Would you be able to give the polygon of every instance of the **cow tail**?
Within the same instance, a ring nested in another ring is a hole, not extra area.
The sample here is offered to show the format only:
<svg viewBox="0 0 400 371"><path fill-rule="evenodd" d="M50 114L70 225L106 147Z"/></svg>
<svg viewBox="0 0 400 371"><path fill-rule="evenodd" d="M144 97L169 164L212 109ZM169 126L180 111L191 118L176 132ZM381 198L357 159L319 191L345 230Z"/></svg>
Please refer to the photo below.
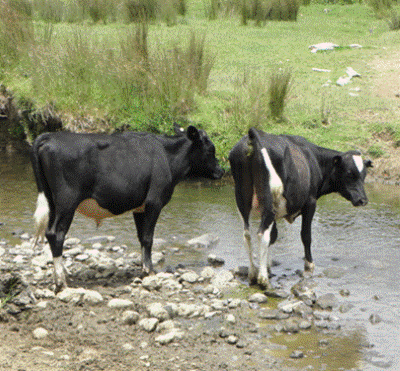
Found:
<svg viewBox="0 0 400 371"><path fill-rule="evenodd" d="M46 137L40 135L34 142L31 149L30 155L34 174L38 190L38 195L36 209L34 215L35 225L35 229L36 229L34 238L33 247L37 245L39 239L44 240L45 233L49 220L49 211L50 213L48 198L49 193L49 189L45 175L42 168L40 159L39 154L40 147L46 142Z"/></svg>
<svg viewBox="0 0 400 371"><path fill-rule="evenodd" d="M279 197L283 194L283 184L281 179L277 173L272 163L269 155L267 149L263 147L261 139L259 134L255 128L250 128L248 134L254 153L258 153L260 152L266 167L269 177L269 182L270 190L275 199Z"/></svg>

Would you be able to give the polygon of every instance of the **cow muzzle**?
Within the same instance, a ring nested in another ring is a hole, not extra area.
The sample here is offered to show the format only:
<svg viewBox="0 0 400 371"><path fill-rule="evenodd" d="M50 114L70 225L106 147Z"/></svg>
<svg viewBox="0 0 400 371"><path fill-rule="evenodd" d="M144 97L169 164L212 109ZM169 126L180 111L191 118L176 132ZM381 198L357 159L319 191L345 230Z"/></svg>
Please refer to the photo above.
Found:
<svg viewBox="0 0 400 371"><path fill-rule="evenodd" d="M360 206L366 206L368 203L368 199L364 198L362 199L360 199L352 201L353 206L357 207Z"/></svg>

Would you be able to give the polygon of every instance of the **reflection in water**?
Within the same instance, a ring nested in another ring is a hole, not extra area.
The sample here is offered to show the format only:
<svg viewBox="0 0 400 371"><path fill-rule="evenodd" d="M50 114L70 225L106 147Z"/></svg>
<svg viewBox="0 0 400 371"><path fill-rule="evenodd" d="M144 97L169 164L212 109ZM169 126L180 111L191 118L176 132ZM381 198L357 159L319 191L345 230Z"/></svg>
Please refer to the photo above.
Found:
<svg viewBox="0 0 400 371"><path fill-rule="evenodd" d="M305 349L312 348L315 352L302 361L291 361L300 366L307 365L306 360L313 360L316 369L323 364L336 365L332 357L343 354L337 366L324 368L328 370L341 368L345 369L358 368L360 354L364 354L362 370L375 370L392 365L389 369L398 370L397 356L400 352L400 315L398 309L400 305L400 295L398 291L400 252L400 189L396 187L369 184L367 190L370 201L367 207L355 208L347 201L335 194L320 199L313 225L313 254L316 265L317 294L334 293L342 304L350 304L354 307L346 313L335 312L341 322L346 335L329 341L330 346L323 349L318 342L326 335L310 333L277 337L274 341L284 343L290 349L304 345ZM157 225L155 237L167 240L169 245L182 247L187 240L205 233L211 233L219 237L221 243L207 251L182 248L169 264L181 263L197 267L204 265L210 252L225 259L225 267L229 269L247 264L247 254L243 246L242 233L243 227L239 217L234 199L233 184L213 181L204 186L194 181L178 185L171 201L163 210ZM11 233L19 229L33 234L32 216L35 208L37 194L29 159L23 156L5 157L0 156L0 223L0 238L16 244L21 242ZM287 275L288 285L292 284L289 278L298 279L294 272L303 268L302 258L304 254L300 238L300 217L291 225L281 221L278 226L279 235L271 254L273 259L279 261L280 265L272 269L276 277ZM116 244L126 244L131 250L140 251L132 216L128 214L112 219L106 219L98 231L93 221L76 214L69 235L84 240L95 235L116 235ZM343 269L343 276L337 279L329 279L323 275L324 269L332 267ZM369 316L379 314L383 322L374 325L369 322ZM342 288L351 292L349 297L340 297L339 292ZM258 227L257 222L252 222L253 237ZM372 349L359 344L374 344ZM318 359L320 353L327 355Z"/></svg>

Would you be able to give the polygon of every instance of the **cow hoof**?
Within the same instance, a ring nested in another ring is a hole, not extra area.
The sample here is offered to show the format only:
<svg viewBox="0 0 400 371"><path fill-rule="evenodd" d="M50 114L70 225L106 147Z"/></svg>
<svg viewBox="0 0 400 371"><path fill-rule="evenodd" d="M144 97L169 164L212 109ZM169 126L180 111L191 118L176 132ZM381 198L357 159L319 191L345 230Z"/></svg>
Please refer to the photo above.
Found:
<svg viewBox="0 0 400 371"><path fill-rule="evenodd" d="M313 262L309 262L306 260L305 259L304 270L307 272L313 273L315 268L315 264Z"/></svg>
<svg viewBox="0 0 400 371"><path fill-rule="evenodd" d="M259 276L257 282L262 288L267 289L271 289L272 287L269 281L269 277Z"/></svg>

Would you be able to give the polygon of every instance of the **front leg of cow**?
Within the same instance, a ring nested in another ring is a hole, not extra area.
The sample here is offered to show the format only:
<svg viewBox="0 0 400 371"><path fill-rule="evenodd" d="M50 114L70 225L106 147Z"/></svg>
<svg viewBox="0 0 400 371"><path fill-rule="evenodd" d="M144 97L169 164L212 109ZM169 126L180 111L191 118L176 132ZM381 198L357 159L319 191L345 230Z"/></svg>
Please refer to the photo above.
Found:
<svg viewBox="0 0 400 371"><path fill-rule="evenodd" d="M153 239L155 227L161 208L157 208L146 203L146 208L144 213L134 213L134 218L137 230L137 234L141 245L142 259L142 275L148 275L153 273L152 257L152 249Z"/></svg>
<svg viewBox="0 0 400 371"><path fill-rule="evenodd" d="M315 213L316 206L316 202L313 202L304 209L302 213L302 220L301 237L304 248L305 254L304 271L313 273L315 266L313 262L311 251L311 245L312 239L311 235L312 225L312 220Z"/></svg>

